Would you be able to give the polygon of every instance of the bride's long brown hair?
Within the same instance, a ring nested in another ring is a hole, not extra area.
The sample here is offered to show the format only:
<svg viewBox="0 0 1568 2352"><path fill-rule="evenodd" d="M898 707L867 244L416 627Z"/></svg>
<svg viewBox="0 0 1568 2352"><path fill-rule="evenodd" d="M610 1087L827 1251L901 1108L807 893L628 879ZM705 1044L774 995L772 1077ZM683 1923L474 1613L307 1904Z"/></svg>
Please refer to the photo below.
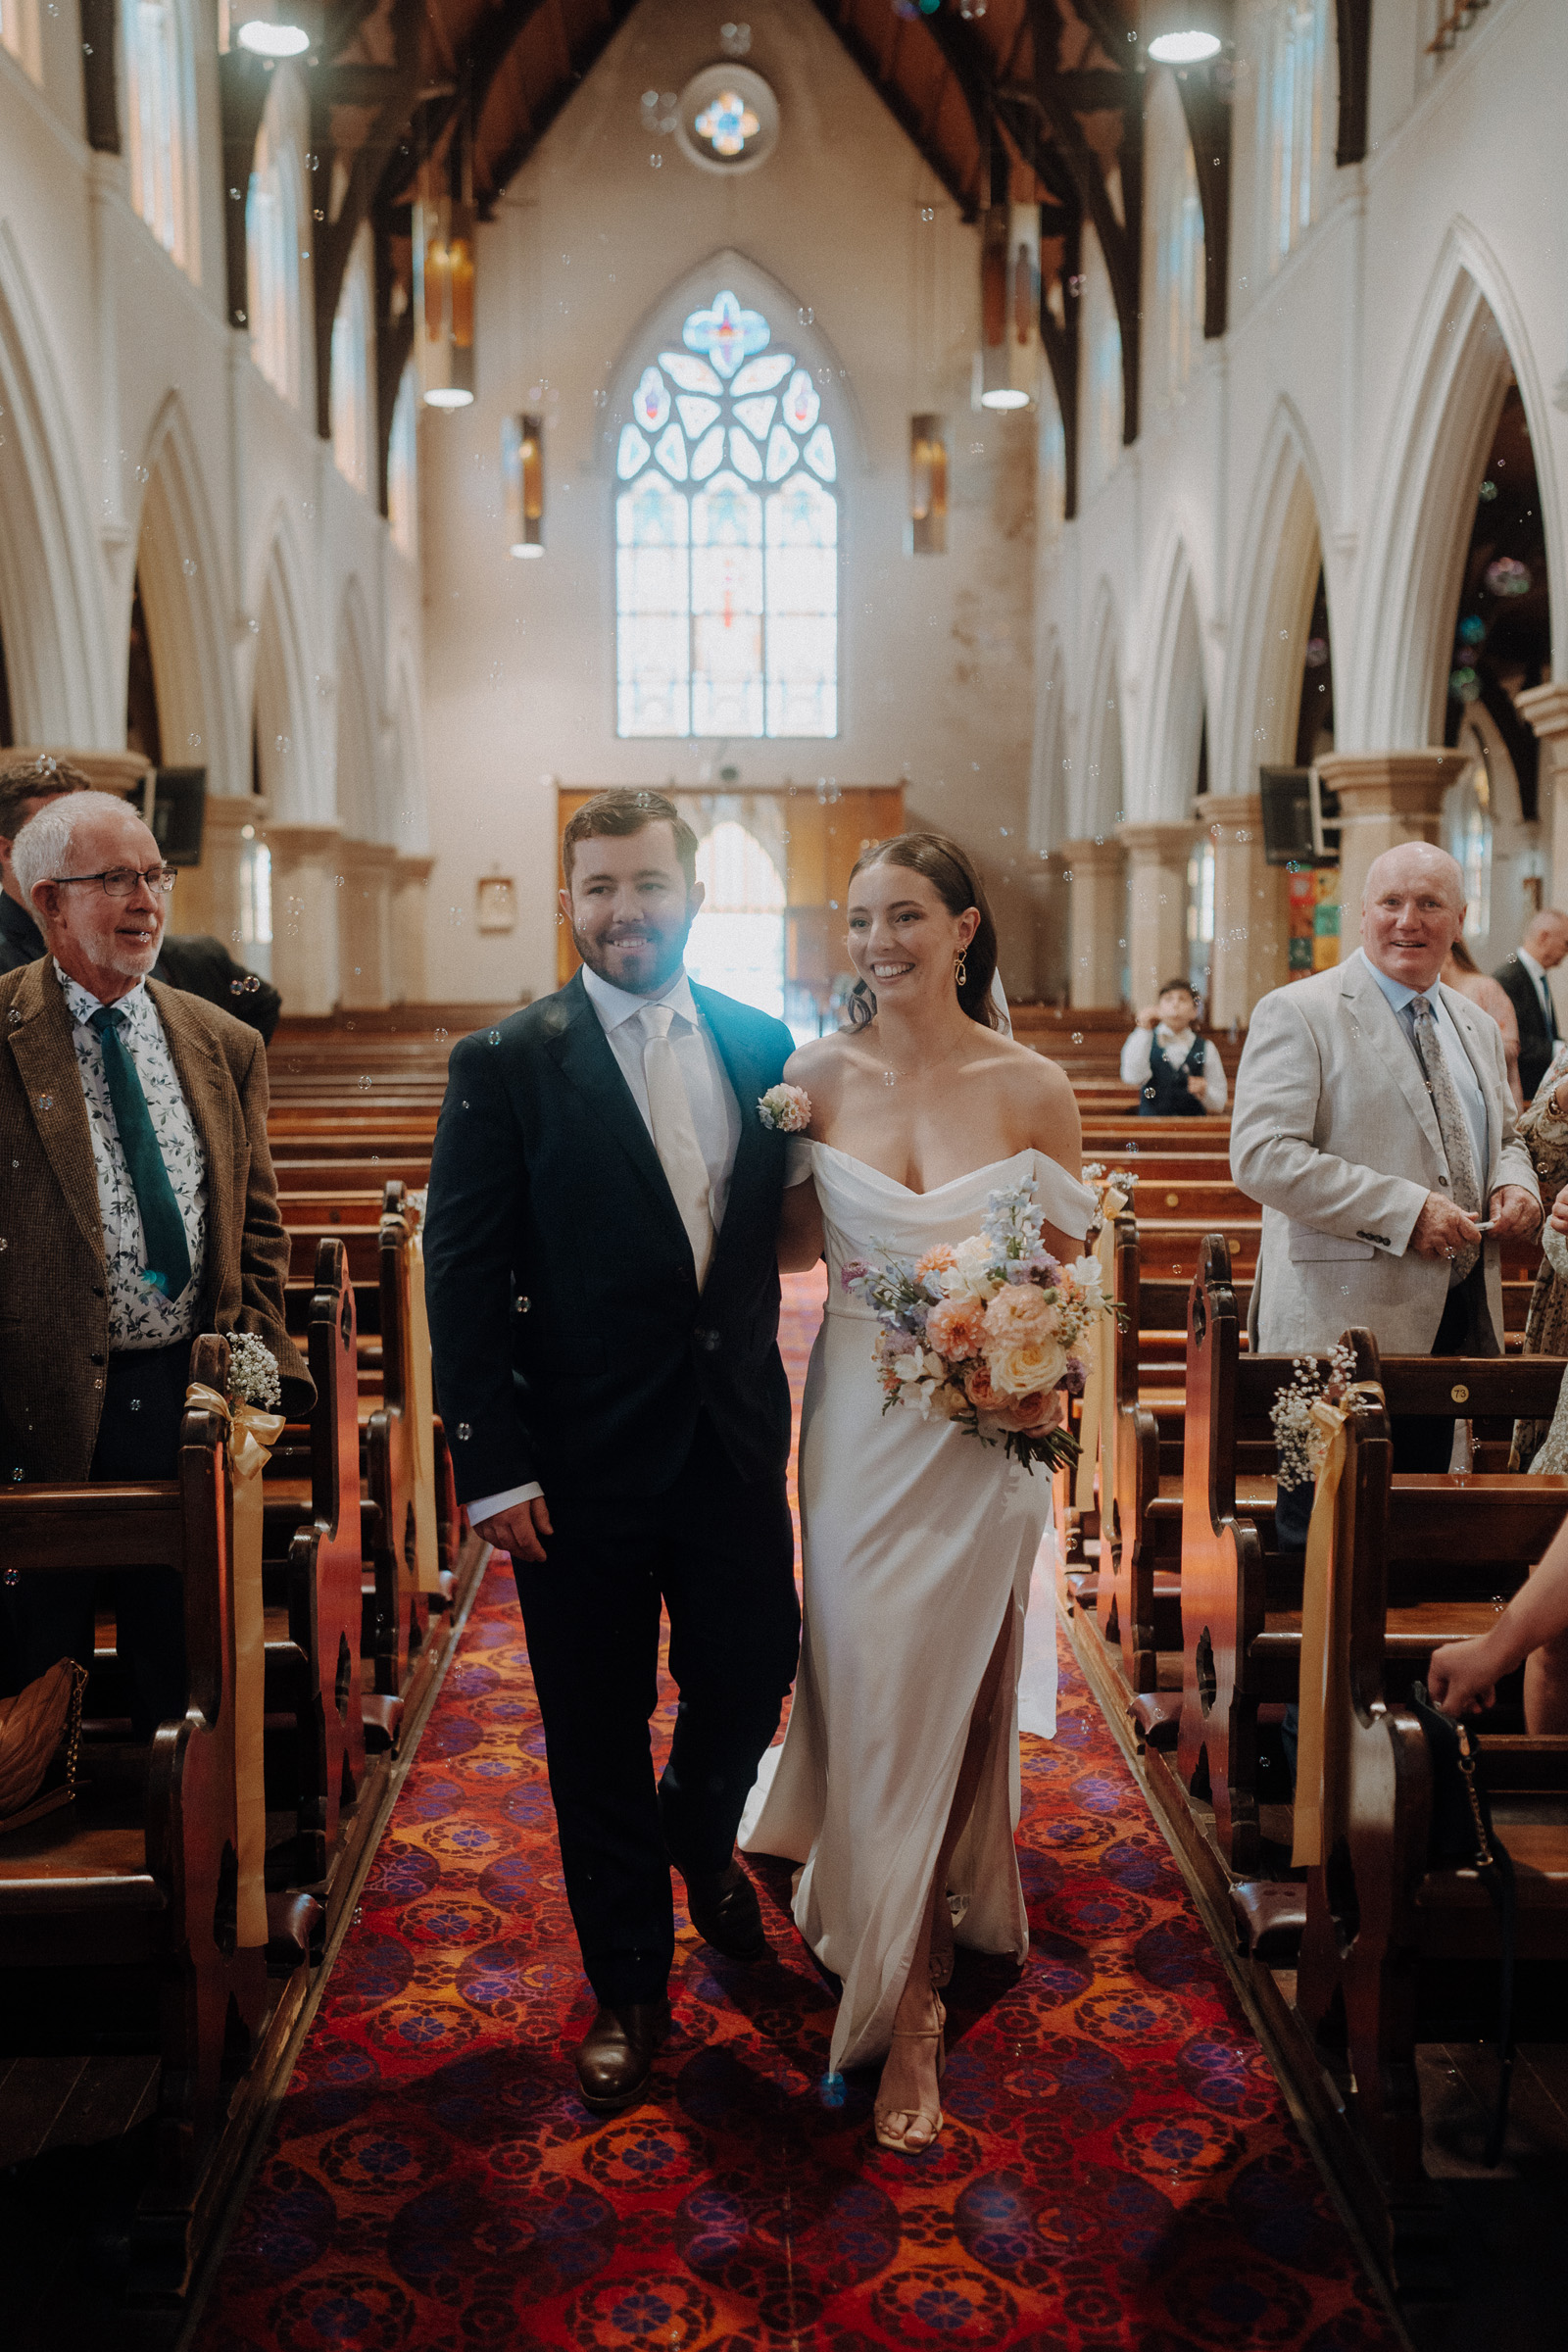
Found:
<svg viewBox="0 0 1568 2352"><path fill-rule="evenodd" d="M961 848L950 837L933 831L912 831L867 846L851 869L851 884L860 871L877 864L899 865L928 880L950 913L956 917L971 909L978 911L979 925L963 956L967 975L956 991L961 1010L979 1025L994 1029L998 1026L991 991L998 960L997 931L983 886ZM858 979L848 1003L853 1027L866 1026L875 1015L876 996L863 979Z"/></svg>

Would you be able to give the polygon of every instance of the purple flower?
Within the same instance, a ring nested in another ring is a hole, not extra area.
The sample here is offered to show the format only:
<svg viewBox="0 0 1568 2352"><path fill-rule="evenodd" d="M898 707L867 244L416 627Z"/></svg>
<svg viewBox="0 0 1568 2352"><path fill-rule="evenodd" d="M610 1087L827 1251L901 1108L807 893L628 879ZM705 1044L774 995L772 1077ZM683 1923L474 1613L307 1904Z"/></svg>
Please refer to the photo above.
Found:
<svg viewBox="0 0 1568 2352"><path fill-rule="evenodd" d="M1069 1355L1065 1375L1060 1385L1070 1396L1079 1396L1083 1395L1086 1385L1087 1374L1085 1365L1081 1359Z"/></svg>
<svg viewBox="0 0 1568 2352"><path fill-rule="evenodd" d="M856 1284L868 1276L872 1268L864 1261L855 1260L846 1262L841 1269L841 1286L847 1292L852 1291Z"/></svg>

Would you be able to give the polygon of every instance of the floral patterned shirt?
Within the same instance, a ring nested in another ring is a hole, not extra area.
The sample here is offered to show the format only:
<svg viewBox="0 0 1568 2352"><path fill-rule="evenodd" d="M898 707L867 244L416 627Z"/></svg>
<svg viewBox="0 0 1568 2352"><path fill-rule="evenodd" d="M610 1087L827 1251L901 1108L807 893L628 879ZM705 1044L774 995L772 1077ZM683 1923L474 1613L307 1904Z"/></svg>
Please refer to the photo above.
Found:
<svg viewBox="0 0 1568 2352"><path fill-rule="evenodd" d="M202 1294L207 1232L208 1189L204 1152L178 1080L169 1043L144 981L116 1003L126 1021L120 1038L135 1066L185 1230L192 1270L190 1282L178 1299L172 1300L145 1281L147 1257L139 1210L109 1096L101 1040L88 1023L101 1002L55 964L73 1024L73 1041L86 1105L103 1227L109 1297L109 1340L114 1351L152 1350L194 1336Z"/></svg>

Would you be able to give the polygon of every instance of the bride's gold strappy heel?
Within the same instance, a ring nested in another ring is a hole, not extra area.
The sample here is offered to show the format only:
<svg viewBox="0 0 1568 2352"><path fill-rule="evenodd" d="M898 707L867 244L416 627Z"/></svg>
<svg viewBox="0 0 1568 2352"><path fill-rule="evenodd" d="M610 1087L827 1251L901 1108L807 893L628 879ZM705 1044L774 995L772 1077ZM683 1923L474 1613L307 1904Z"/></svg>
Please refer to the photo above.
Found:
<svg viewBox="0 0 1568 2352"><path fill-rule="evenodd" d="M891 2151L914 2155L923 2153L932 2146L944 2128L945 2115L939 2106L928 2139L911 2142L907 2131L925 2118L925 2110L891 2109L886 2119L873 2115L874 2135L877 2145ZM947 2054L943 2037L946 2021L945 2006L933 1992L936 2011L936 2024L922 2029L893 2029L893 2038L934 2038L937 2042L937 2073L939 2082L945 2073ZM909 2122L903 2132L895 2134L885 2128L895 2115L906 2115Z"/></svg>

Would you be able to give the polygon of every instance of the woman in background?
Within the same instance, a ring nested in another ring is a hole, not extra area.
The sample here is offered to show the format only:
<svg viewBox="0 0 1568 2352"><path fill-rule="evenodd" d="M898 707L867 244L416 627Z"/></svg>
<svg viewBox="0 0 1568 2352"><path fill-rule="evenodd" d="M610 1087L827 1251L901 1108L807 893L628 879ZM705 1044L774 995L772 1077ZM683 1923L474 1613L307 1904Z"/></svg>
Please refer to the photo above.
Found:
<svg viewBox="0 0 1568 2352"><path fill-rule="evenodd" d="M1461 936L1451 946L1440 975L1442 982L1464 995L1494 1018L1501 1031L1506 1060L1508 1084L1517 1109L1524 1110L1524 1099L1519 1071L1520 1040L1516 1013L1507 993L1495 979L1482 972Z"/></svg>

